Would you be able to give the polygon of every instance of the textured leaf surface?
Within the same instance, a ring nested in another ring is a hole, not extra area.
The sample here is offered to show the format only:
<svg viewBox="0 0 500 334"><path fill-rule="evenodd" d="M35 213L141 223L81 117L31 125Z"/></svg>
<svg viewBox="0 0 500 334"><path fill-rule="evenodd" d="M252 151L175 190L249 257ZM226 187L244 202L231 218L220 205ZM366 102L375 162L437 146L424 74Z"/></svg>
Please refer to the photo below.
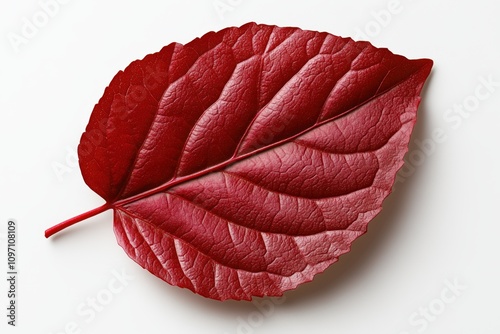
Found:
<svg viewBox="0 0 500 334"><path fill-rule="evenodd" d="M79 146L80 165L86 183L114 209L114 229L119 243L133 260L165 281L214 299L249 299L253 296L276 296L312 279L349 250L352 242L366 231L368 222L381 210L382 201L390 193L397 170L401 167L415 120L421 88L431 69L432 60L410 60L369 44L324 33L252 24L210 33L185 45L174 43L130 65L116 75L95 108Z"/></svg>

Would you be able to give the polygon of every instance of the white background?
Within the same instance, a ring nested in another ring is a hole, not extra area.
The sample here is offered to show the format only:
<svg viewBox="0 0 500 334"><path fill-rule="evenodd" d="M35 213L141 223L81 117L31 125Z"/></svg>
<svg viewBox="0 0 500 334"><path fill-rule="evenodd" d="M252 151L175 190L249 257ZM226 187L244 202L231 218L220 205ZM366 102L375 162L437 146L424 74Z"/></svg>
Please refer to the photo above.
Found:
<svg viewBox="0 0 500 334"><path fill-rule="evenodd" d="M46 21L39 1L0 1L0 268L0 333L339 333L411 334L416 333L500 333L499 308L500 290L500 226L497 210L500 204L499 152L500 136L500 31L498 0L461 1L401 0L276 1L252 0L161 1L61 0L57 11ZM374 44L411 58L429 57L436 63L426 87L402 179L385 203L382 213L370 224L369 232L354 243L353 250L313 281L285 294L285 300L269 301L262 310L250 302L216 302L164 283L132 262L114 240L111 211L89 219L48 240L43 235L45 228L104 203L84 184L73 154L95 103L118 70L173 41L184 43L207 32L250 21L304 28L370 40ZM18 220L19 271L18 328L6 326L5 235L8 218ZM26 19L42 26L17 47L8 40L15 34L21 36ZM96 296L109 302L91 317L87 303ZM134 278L122 286L113 280L117 271ZM458 289L450 290L449 285L458 285Z"/></svg>

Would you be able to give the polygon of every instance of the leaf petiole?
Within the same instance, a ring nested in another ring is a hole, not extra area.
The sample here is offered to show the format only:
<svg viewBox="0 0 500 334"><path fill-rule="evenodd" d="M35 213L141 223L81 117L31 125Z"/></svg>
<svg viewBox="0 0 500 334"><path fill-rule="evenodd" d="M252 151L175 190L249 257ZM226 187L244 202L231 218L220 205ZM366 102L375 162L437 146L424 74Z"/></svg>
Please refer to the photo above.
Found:
<svg viewBox="0 0 500 334"><path fill-rule="evenodd" d="M108 210L112 208L112 204L108 203L92 210L86 212L64 221L52 227L48 228L45 232L45 237L48 238L58 232L72 225L89 218Z"/></svg>

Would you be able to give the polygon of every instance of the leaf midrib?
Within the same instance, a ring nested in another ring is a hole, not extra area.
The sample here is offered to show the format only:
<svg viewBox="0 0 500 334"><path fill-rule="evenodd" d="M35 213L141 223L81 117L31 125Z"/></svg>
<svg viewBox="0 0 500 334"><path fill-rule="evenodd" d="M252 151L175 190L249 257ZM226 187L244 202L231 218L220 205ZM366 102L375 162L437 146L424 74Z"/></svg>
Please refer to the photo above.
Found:
<svg viewBox="0 0 500 334"><path fill-rule="evenodd" d="M113 208L120 207L125 205L165 191L173 187L181 184L224 169L230 165L245 160L250 157L257 155L266 151L271 150L290 142L299 137L321 126L334 121L351 113L374 100L386 94L418 74L420 68L403 80L396 83L389 87L385 90L376 94L372 97L353 107L342 113L338 114L333 117L317 123L292 136L236 157L233 155L231 158L220 163L185 176L177 177L173 178L158 186L148 190L114 202L110 203Z"/></svg>

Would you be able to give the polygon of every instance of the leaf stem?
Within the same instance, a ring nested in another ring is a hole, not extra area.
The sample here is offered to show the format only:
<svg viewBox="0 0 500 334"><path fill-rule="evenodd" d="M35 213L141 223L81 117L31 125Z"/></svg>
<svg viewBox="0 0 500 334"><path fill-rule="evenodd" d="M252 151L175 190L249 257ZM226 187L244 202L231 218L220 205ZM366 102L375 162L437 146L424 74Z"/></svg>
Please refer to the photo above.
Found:
<svg viewBox="0 0 500 334"><path fill-rule="evenodd" d="M108 210L108 209L112 208L112 204L106 203L99 207L89 211L76 216L60 223L50 228L45 231L45 237L48 238L58 232L74 224L94 216Z"/></svg>

